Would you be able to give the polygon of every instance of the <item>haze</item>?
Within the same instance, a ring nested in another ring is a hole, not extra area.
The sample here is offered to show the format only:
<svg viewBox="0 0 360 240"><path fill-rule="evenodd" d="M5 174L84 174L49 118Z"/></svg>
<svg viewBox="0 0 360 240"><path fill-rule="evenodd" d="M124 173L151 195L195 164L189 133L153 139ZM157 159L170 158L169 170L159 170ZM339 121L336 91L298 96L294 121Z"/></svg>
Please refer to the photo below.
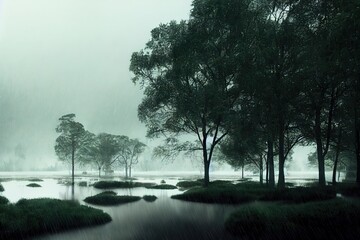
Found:
<svg viewBox="0 0 360 240"><path fill-rule="evenodd" d="M85 128L95 133L104 132L126 135L145 140L145 128L137 119L137 107L142 97L141 90L130 81L132 75L129 71L131 53L142 49L150 38L150 31L161 23L165 23L174 20L188 19L191 6L191 0L139 0L127 1L105 0L0 0L0 157L3 163L10 162L14 159L22 159L26 162L20 166L24 169L35 166L51 165L55 163L54 142L57 136L55 128L61 115L75 112L78 121L84 124Z"/></svg>

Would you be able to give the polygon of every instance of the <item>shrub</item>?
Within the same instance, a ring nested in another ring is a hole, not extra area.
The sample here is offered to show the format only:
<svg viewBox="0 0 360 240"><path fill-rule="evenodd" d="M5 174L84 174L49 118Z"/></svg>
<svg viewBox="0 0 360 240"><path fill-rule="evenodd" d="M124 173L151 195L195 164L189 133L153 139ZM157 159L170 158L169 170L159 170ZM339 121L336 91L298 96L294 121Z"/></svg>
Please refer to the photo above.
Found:
<svg viewBox="0 0 360 240"><path fill-rule="evenodd" d="M144 195L143 198L145 201L149 202L153 202L158 198L156 196L152 195Z"/></svg>
<svg viewBox="0 0 360 240"><path fill-rule="evenodd" d="M202 184L201 182L197 181L181 181L177 183L176 186L182 188L190 188L198 186L201 186Z"/></svg>
<svg viewBox="0 0 360 240"><path fill-rule="evenodd" d="M145 188L152 189L165 189L163 190L177 189L177 187L173 185L167 184L162 184L160 185L149 186Z"/></svg>
<svg viewBox="0 0 360 240"><path fill-rule="evenodd" d="M133 182L127 181L123 182L119 181L100 181L93 184L94 187L100 189L105 189L124 188L130 188L143 187L147 187L154 186L154 183L149 183Z"/></svg>
<svg viewBox="0 0 360 240"><path fill-rule="evenodd" d="M36 183L31 183L25 186L30 187L40 187L42 186Z"/></svg>
<svg viewBox="0 0 360 240"><path fill-rule="evenodd" d="M78 186L85 187L87 187L87 182L86 181L82 181L78 183Z"/></svg>
<svg viewBox="0 0 360 240"><path fill-rule="evenodd" d="M0 205L3 204L8 204L9 202L9 201L6 197L0 196Z"/></svg>
<svg viewBox="0 0 360 240"><path fill-rule="evenodd" d="M238 190L235 186L229 185L221 186L213 185L215 186L210 186L206 188L201 187L193 188L187 191L182 194L176 195L171 196L171 198L176 199L195 202L210 203L233 204L242 203L251 201L255 199L252 195Z"/></svg>
<svg viewBox="0 0 360 240"><path fill-rule="evenodd" d="M105 194L101 193L94 196L88 197L84 199L85 202L96 205L101 205L106 206L115 205L132 202L137 201L141 199L141 197L135 196L119 196L111 194Z"/></svg>
<svg viewBox="0 0 360 240"><path fill-rule="evenodd" d="M226 220L225 225L226 229L234 235L240 236L245 238L270 239L326 239L357 239L360 235L360 219L357 217L360 213L360 202L356 203L340 199L327 200L329 201L303 203L295 205L261 204L260 203L244 206L234 213Z"/></svg>
<svg viewBox="0 0 360 240"><path fill-rule="evenodd" d="M165 180L161 180L161 184L165 184L167 182Z"/></svg>
<svg viewBox="0 0 360 240"><path fill-rule="evenodd" d="M55 232L63 230L107 223L107 222L111 221L111 217L106 213L101 210L96 209L86 206L81 206L78 202L44 198L42 199L33 199L29 200L23 199L19 200L17 204L0 205L0 239L20 239L27 238L34 235L50 232Z"/></svg>
<svg viewBox="0 0 360 240"><path fill-rule="evenodd" d="M4 188L0 182L0 192L3 192L4 190Z"/></svg>

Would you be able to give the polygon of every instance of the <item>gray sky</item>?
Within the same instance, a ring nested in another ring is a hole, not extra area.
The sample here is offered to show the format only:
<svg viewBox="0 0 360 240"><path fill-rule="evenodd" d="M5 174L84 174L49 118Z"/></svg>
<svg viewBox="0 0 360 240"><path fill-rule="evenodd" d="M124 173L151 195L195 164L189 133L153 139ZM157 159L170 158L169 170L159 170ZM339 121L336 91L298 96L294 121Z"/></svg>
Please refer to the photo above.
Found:
<svg viewBox="0 0 360 240"><path fill-rule="evenodd" d="M76 113L78 121L84 124L85 128L95 133L106 132L144 139L145 128L137 119L137 107L142 97L141 90L130 81L132 74L128 71L132 52L141 50L150 38L150 31L161 23L165 23L174 20L188 19L192 0L134 0L130 1L106 0L0 0L0 160L11 158L16 147L26 153L27 164L45 162L56 158L53 150L54 142L57 136L54 129L58 123L57 119L63 114Z"/></svg>

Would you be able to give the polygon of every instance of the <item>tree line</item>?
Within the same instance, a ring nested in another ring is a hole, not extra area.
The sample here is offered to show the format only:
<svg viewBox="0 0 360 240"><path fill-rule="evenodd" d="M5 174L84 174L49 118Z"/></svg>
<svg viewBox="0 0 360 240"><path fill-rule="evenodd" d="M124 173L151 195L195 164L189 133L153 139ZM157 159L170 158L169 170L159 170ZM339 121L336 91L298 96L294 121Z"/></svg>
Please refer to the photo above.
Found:
<svg viewBox="0 0 360 240"><path fill-rule="evenodd" d="M204 186L209 184L209 169L215 150L220 149L229 163L238 167L249 162L257 163L261 174L266 167L266 179L271 187L275 186L275 160L278 166L278 187L285 187L284 166L296 145L312 145L316 147L316 158L320 185L325 185L325 161L333 151L335 172L342 155L356 168L356 182L360 183L360 2L356 0L279 0L194 0L189 20L162 24L151 31L151 38L143 49L132 54L130 69L134 74L133 81L143 87L145 96L138 108L139 119L147 125L147 137L165 137L165 144L156 151L165 155L177 151L201 151L204 168ZM180 141L179 135L193 136L194 141Z"/></svg>
<svg viewBox="0 0 360 240"><path fill-rule="evenodd" d="M146 145L137 139L131 139L127 136L104 133L96 134L87 131L81 123L75 121L75 114L68 114L59 118L60 123L56 128L56 130L60 135L56 138L55 151L59 159L60 160L71 164L72 168L72 185L74 185L74 172L75 164L94 166L98 171L99 178L101 175L101 171L110 171L112 166L116 164L125 168L125 177L127 178L131 177L132 166L139 162L139 156L144 152Z"/></svg>

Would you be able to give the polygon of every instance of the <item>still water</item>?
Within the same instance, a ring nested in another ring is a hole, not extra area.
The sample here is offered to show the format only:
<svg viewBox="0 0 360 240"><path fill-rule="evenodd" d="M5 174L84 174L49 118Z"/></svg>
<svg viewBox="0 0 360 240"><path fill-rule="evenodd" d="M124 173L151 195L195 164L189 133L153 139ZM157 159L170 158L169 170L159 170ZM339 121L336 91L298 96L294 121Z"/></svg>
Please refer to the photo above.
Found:
<svg viewBox="0 0 360 240"><path fill-rule="evenodd" d="M171 190L160 190L141 188L134 188L132 189L114 189L120 195L132 195L136 196L151 195L159 197L155 202L146 202L143 200L136 202L110 207L91 206L101 209L110 214L112 221L105 225L51 234L40 236L34 239L54 239L58 240L67 239L87 240L98 239L155 239L159 240L164 239L233 239L224 228L224 222L229 215L236 209L236 206L228 205L206 204L186 202L169 198L172 195L181 193L179 189ZM50 198L67 199L71 199L71 187L61 184L58 177L39 177L44 180L38 183L43 187L37 188L32 188L25 186L31 182L25 176L16 179L8 179L2 182L5 190L2 194L12 202L16 202L22 198L39 198L46 197ZM75 186L75 197L81 204L88 205L82 199L96 194L102 191L91 187L85 187ZM160 178L154 176L140 178L136 181L160 183L163 178L168 184L175 184L181 179L176 177ZM90 184L98 180L96 177L78 177L76 182L85 181ZM120 180L116 178L112 180Z"/></svg>

